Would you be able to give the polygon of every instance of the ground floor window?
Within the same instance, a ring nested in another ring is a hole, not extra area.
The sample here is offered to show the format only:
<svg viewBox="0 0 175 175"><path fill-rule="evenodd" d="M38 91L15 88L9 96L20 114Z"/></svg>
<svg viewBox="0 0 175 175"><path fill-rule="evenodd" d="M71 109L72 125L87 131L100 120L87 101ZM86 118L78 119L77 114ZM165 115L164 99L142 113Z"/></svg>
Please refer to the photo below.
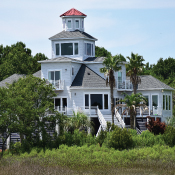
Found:
<svg viewBox="0 0 175 175"><path fill-rule="evenodd" d="M163 110L171 110L171 96L169 95L163 95Z"/></svg>
<svg viewBox="0 0 175 175"><path fill-rule="evenodd" d="M98 105L99 109L108 109L108 94L85 94L85 109L89 109L89 106L92 110L93 108L95 109Z"/></svg>
<svg viewBox="0 0 175 175"><path fill-rule="evenodd" d="M67 106L67 98L55 98L55 103L54 101L55 105L55 109L59 111L65 111L65 109Z"/></svg>
<svg viewBox="0 0 175 175"><path fill-rule="evenodd" d="M152 106L153 106L157 107L158 105L158 95L152 95Z"/></svg>

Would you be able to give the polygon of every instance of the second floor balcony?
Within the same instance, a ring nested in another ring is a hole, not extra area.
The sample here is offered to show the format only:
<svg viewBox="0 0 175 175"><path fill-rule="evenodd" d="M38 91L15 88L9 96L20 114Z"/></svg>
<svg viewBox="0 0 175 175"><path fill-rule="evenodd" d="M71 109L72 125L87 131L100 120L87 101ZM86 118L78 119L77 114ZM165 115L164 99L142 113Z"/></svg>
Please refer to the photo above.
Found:
<svg viewBox="0 0 175 175"><path fill-rule="evenodd" d="M50 83L54 86L55 90L64 90L64 80L49 80L49 84Z"/></svg>
<svg viewBox="0 0 175 175"><path fill-rule="evenodd" d="M119 91L132 91L133 89L132 82L131 84L130 80L126 80L124 81L117 81L116 86Z"/></svg>

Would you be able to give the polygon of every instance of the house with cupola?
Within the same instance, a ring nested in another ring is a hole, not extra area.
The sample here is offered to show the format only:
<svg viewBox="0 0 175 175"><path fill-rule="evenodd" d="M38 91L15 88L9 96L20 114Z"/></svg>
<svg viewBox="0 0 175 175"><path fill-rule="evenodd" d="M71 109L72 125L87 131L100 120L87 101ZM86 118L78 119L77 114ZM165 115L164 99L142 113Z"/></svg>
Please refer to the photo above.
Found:
<svg viewBox="0 0 175 175"><path fill-rule="evenodd" d="M46 79L55 87L55 91L57 95L54 99L54 109L71 117L73 112L83 112L88 115L90 119L95 123L96 131L95 131L97 135L101 129L105 127L107 121L112 121L111 113L110 90L109 86L106 86L105 75L99 71L103 66L104 57L95 57L95 43L97 39L85 31L85 20L87 15L73 8L60 15L62 22L62 31L50 37L51 45L51 58L47 60L38 61L41 65L41 70L32 75ZM175 90L150 75L144 75L140 77L142 82L138 86L137 92L140 93L147 98L147 108L143 108L141 107L137 109L137 127L141 130L146 129L144 125L147 116L158 117L162 121L166 121L166 117L171 117L173 109L172 98L172 91ZM126 75L126 66L127 62L120 62L121 70L115 73L115 79L116 85L114 89L114 104L120 104L119 100L124 98L123 92L130 94L133 92L133 88L129 78ZM120 108L116 110L115 120L115 124L121 127L126 127L129 123L129 114L126 113L123 115L124 108ZM14 77L17 80L19 75L16 74L0 82L0 86L5 86L5 82L12 83Z"/></svg>

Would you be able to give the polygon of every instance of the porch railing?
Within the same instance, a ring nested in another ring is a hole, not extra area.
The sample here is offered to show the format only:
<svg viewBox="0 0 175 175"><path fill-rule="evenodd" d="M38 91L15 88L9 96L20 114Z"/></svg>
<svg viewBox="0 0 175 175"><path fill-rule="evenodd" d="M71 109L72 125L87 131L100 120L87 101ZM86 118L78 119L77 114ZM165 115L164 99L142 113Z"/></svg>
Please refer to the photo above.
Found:
<svg viewBox="0 0 175 175"><path fill-rule="evenodd" d="M124 81L117 81L117 89L119 89L132 90L133 89L132 82L131 84L130 80L126 80Z"/></svg>
<svg viewBox="0 0 175 175"><path fill-rule="evenodd" d="M56 90L64 90L64 80L49 80L50 83L54 86Z"/></svg>

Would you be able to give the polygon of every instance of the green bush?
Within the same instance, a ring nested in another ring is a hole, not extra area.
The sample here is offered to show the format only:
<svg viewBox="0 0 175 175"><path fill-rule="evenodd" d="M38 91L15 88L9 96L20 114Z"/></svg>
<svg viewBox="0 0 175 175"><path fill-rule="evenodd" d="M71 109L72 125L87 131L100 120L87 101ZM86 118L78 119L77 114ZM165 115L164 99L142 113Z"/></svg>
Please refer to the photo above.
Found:
<svg viewBox="0 0 175 175"><path fill-rule="evenodd" d="M12 143L11 141L10 146L10 151L12 154L13 156L13 154L20 155L21 147L21 143L20 142Z"/></svg>
<svg viewBox="0 0 175 175"><path fill-rule="evenodd" d="M93 134L88 134L86 138L86 143L88 146L93 145L97 144L96 143L96 137L94 136L91 135Z"/></svg>
<svg viewBox="0 0 175 175"><path fill-rule="evenodd" d="M163 135L164 140L166 144L172 147L175 145L175 128L171 126L167 126Z"/></svg>
<svg viewBox="0 0 175 175"><path fill-rule="evenodd" d="M107 136L107 131L105 131L101 130L101 131L97 137L96 138L96 143L100 143L99 144L101 147L103 143Z"/></svg>
<svg viewBox="0 0 175 175"><path fill-rule="evenodd" d="M133 143L132 137L130 133L126 128L122 129L118 127L114 127L116 128L111 132L109 132L108 131L107 136L104 142L104 145L111 148L122 150L122 149L126 149L130 147L132 147Z"/></svg>
<svg viewBox="0 0 175 175"><path fill-rule="evenodd" d="M144 131L140 134L142 135L134 135L132 136L133 142L133 146L136 147L143 147L157 145L157 144L160 145L164 145L165 143L163 139L163 136L161 134L157 135L155 135L149 131L147 130L145 131Z"/></svg>

